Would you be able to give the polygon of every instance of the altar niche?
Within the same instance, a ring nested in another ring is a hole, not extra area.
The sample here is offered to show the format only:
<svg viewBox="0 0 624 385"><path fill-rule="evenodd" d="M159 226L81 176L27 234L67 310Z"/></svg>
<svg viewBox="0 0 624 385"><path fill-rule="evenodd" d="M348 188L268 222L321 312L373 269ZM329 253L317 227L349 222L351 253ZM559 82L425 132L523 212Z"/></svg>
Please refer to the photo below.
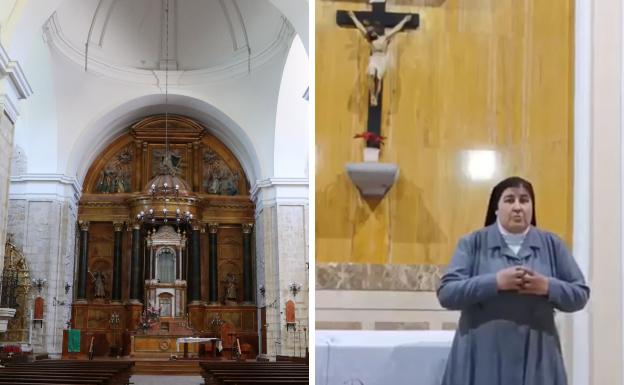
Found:
<svg viewBox="0 0 624 385"><path fill-rule="evenodd" d="M183 318L186 314L186 293L187 283L182 274L183 268L183 258L186 245L186 237L184 233L168 225L162 225L157 229L151 229L146 237L147 259L145 286L145 305L160 309L160 317Z"/></svg>
<svg viewBox="0 0 624 385"><path fill-rule="evenodd" d="M115 333L120 332L121 355L141 358L164 357L176 354L176 338L188 336L217 337L221 335L213 321L216 317L229 324L242 344L249 344L256 353L259 345L257 314L254 295L253 225L255 216L254 204L249 195L250 185L241 165L232 152L203 126L189 118L169 114L166 135L164 115L156 115L137 122L104 149L90 167L86 176L78 209L79 232L77 242L75 298L72 304L71 328L81 330L81 346L76 358L87 358L90 338L94 337L94 356L104 356L117 339ZM172 187L179 184L178 197L167 202L150 192L152 184L163 187L165 181ZM193 214L192 223L176 222L175 207ZM104 274L103 289L98 291L88 272ZM137 216L140 212L149 213L149 207L154 210L153 218ZM165 137L170 143L170 159L165 156ZM112 325L113 314L119 314L118 331ZM166 207L172 216L160 215ZM232 277L230 286L225 287L229 273ZM222 300L226 293L230 304ZM71 357L64 347L64 357Z"/></svg>

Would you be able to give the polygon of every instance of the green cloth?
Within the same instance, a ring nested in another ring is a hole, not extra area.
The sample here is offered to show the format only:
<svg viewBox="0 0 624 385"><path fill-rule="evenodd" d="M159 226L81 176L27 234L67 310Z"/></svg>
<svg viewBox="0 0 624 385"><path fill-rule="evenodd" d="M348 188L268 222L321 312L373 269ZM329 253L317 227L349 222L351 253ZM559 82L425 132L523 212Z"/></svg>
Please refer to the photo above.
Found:
<svg viewBox="0 0 624 385"><path fill-rule="evenodd" d="M80 330L78 329L69 329L68 332L68 352L72 353L75 352L80 352Z"/></svg>

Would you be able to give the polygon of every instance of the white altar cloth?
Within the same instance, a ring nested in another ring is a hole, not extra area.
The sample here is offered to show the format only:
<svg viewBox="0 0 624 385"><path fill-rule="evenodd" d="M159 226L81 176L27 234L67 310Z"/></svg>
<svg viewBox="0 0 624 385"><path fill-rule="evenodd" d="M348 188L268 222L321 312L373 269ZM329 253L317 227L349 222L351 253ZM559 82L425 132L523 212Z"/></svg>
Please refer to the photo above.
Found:
<svg viewBox="0 0 624 385"><path fill-rule="evenodd" d="M315 334L316 374L315 384L321 385L439 385L443 374L455 331L363 331L319 330Z"/></svg>
<svg viewBox="0 0 624 385"><path fill-rule="evenodd" d="M212 338L190 337L180 337L182 338L177 338L177 350L179 353L180 349L180 344L189 343L196 343L209 342L216 341L216 347L218 351L222 351L222 341L218 338Z"/></svg>

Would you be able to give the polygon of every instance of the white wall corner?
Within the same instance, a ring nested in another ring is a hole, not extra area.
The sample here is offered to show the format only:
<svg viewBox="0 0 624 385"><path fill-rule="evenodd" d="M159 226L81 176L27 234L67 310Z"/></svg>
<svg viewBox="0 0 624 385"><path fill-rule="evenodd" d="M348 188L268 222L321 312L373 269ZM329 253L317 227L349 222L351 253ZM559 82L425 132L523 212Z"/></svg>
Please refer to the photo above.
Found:
<svg viewBox="0 0 624 385"><path fill-rule="evenodd" d="M7 93L0 93L0 109L4 111L13 124L15 124L19 115L19 112L17 104L17 98L11 96ZM0 92L4 89L3 84L7 79L2 79L0 82Z"/></svg>
<svg viewBox="0 0 624 385"><path fill-rule="evenodd" d="M0 74L9 77L18 94L20 99L24 99L32 95L33 91L20 65L17 61L11 60L1 42L0 43Z"/></svg>
<svg viewBox="0 0 624 385"><path fill-rule="evenodd" d="M309 182L308 178L268 178L263 180L257 180L251 189L250 195L256 206L256 212L259 213L264 207L273 206L280 204L303 205L307 205L309 200Z"/></svg>
<svg viewBox="0 0 624 385"><path fill-rule="evenodd" d="M0 105L4 109L11 120L15 123L19 114L18 105L18 100L27 98L32 95L33 91L20 65L17 61L11 60L6 50L0 41Z"/></svg>
<svg viewBox="0 0 624 385"><path fill-rule="evenodd" d="M13 176L10 178L9 199L44 200L52 200L67 201L73 206L79 201L82 190L77 178L61 174L22 174L24 175Z"/></svg>

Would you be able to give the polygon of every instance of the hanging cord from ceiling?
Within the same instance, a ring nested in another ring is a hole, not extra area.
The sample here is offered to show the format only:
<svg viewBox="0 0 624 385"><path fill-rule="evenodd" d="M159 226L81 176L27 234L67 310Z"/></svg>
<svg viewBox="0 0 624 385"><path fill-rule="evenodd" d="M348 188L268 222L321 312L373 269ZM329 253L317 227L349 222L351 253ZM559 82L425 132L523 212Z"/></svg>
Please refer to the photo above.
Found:
<svg viewBox="0 0 624 385"><path fill-rule="evenodd" d="M166 28L166 33L165 56L165 157L169 166L170 159L169 155L168 132L168 79L169 59L168 55L169 39L169 0L166 0L166 8L165 12L166 18L165 24ZM170 168L169 172L173 172Z"/></svg>

